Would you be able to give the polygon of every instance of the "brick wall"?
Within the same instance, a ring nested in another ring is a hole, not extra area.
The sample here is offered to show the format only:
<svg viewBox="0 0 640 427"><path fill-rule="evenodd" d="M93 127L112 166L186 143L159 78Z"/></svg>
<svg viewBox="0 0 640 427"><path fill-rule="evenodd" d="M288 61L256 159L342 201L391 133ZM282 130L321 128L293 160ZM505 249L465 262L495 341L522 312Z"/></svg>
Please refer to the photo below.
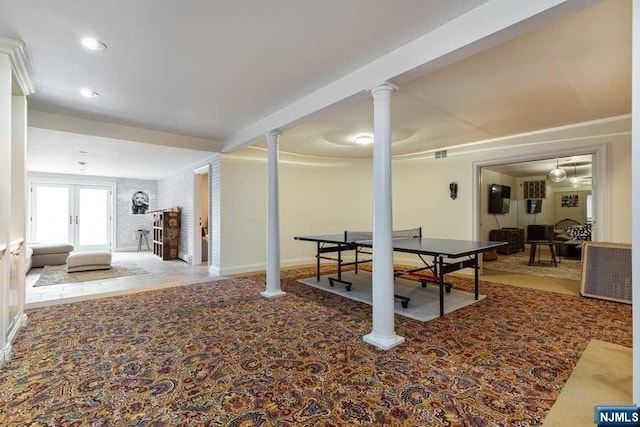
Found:
<svg viewBox="0 0 640 427"><path fill-rule="evenodd" d="M215 274L220 274L221 262L221 250L220 246L221 224L220 204L221 196L221 156L218 154L210 160L211 167L210 170L210 181L209 185L211 206L210 207L209 230L209 251L211 271Z"/></svg>
<svg viewBox="0 0 640 427"><path fill-rule="evenodd" d="M118 178L116 184L115 212L116 216L115 245L116 251L132 251L137 250L138 244L138 236L136 230L141 229L152 230L152 218L150 215L132 214L132 204L131 197L134 192L139 191L143 191L150 196L150 203L149 210L157 209L158 193L158 181L126 179ZM151 234L148 238L152 249ZM145 250L147 246L143 244Z"/></svg>
<svg viewBox="0 0 640 427"><path fill-rule="evenodd" d="M158 209L181 207L181 222L179 252L179 258L190 263L193 257L194 229L197 219L193 209L194 199L194 170L209 164L219 163L219 153L210 158L181 171L158 182ZM217 250L217 257L219 261L219 232L215 234L216 226L219 231L219 215L210 207L211 216L210 221L210 231L209 256L212 256L212 248L214 248L214 257ZM210 203L214 202L211 194L215 184L211 184L211 179L217 174L212 170L210 177ZM219 177L217 187L219 192ZM209 258L213 261L217 258Z"/></svg>

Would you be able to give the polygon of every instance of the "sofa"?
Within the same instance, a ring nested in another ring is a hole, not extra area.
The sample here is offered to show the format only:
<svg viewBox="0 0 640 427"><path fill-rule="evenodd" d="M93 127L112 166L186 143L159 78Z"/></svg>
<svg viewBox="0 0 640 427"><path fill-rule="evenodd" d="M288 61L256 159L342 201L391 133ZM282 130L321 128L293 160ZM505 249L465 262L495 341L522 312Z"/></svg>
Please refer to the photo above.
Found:
<svg viewBox="0 0 640 427"><path fill-rule="evenodd" d="M27 245L26 258L26 272L28 273L31 268L43 267L46 265L65 265L67 258L74 248L73 244L65 243L33 243Z"/></svg>
<svg viewBox="0 0 640 427"><path fill-rule="evenodd" d="M31 270L32 266L32 260L33 250L31 247L27 246L26 250L25 255L26 260L25 273L27 273Z"/></svg>
<svg viewBox="0 0 640 427"><path fill-rule="evenodd" d="M583 225L577 221L567 218L560 221L555 224L555 235L554 240L561 242L558 246L559 255L563 257L574 258L581 259L583 242L591 240L591 224L589 223Z"/></svg>

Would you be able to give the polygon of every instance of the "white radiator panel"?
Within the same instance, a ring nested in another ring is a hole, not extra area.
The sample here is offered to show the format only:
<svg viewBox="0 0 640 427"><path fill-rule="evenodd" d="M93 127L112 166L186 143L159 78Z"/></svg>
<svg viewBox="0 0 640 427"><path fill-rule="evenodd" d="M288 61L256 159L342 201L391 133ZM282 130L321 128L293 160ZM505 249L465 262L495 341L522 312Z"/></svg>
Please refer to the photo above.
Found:
<svg viewBox="0 0 640 427"><path fill-rule="evenodd" d="M632 270L631 245L600 242L585 242L583 249L582 281L581 294L584 296L631 304L632 300Z"/></svg>

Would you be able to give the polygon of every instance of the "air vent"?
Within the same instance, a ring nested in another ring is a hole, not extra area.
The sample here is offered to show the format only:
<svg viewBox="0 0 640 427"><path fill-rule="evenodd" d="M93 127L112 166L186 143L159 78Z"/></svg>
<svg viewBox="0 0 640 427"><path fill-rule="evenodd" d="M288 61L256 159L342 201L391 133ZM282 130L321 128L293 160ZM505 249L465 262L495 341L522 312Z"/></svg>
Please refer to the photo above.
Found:
<svg viewBox="0 0 640 427"><path fill-rule="evenodd" d="M435 153L435 157L436 159L441 158L446 158L447 156L447 150L442 150L440 151L436 151Z"/></svg>

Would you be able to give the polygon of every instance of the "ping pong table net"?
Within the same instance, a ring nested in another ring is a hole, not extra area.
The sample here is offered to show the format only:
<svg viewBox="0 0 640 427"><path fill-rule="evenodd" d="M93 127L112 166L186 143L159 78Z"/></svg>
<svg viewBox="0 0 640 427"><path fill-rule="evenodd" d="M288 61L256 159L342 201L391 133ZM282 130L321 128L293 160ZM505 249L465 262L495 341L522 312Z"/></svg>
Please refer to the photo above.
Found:
<svg viewBox="0 0 640 427"><path fill-rule="evenodd" d="M373 232L353 231L344 231L344 242L352 242L364 240L373 240ZM419 228L396 230L393 231L393 239L422 238L421 227L417 227Z"/></svg>

